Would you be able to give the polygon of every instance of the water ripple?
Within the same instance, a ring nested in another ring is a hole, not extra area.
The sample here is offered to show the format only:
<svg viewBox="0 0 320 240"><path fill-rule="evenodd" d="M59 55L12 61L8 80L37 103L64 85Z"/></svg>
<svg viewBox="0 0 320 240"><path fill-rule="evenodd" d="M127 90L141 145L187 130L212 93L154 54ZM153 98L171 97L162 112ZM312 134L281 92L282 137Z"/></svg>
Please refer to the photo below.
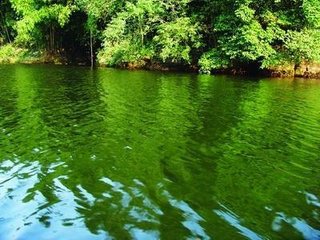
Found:
<svg viewBox="0 0 320 240"><path fill-rule="evenodd" d="M320 222L319 202L320 168L320 86L318 82L295 80L251 80L220 76L203 76L182 74L104 69L91 70L84 68L37 66L17 66L1 66L0 89L0 232L3 239L107 239L318 239Z"/></svg>

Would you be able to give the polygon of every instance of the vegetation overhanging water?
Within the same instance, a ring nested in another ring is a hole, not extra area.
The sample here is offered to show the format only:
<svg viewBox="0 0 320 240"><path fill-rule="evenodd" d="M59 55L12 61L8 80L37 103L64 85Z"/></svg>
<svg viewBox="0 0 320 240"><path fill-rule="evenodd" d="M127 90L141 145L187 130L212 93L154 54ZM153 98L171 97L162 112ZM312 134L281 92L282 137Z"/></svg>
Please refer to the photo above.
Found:
<svg viewBox="0 0 320 240"><path fill-rule="evenodd" d="M92 65L96 62L101 65L131 68L163 69L178 68L198 70L203 73L231 72L236 73L251 73L272 76L294 76L310 78L320 78L320 0L177 0L51 0L1 0L0 5L0 62L47 62L63 64L75 63Z"/></svg>
<svg viewBox="0 0 320 240"><path fill-rule="evenodd" d="M241 239L320 239L320 167L320 82L311 80L271 80L257 79L251 80L220 76L213 76L105 69L90 70L86 68L48 66L0 65L0 240L23 239Z"/></svg>

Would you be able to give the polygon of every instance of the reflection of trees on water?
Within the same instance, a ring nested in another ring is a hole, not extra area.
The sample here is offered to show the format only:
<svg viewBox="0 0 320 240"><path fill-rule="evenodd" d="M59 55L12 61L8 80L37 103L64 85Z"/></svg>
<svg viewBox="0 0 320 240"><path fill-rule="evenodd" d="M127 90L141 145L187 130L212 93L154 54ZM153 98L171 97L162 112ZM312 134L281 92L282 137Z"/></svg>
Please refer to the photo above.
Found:
<svg viewBox="0 0 320 240"><path fill-rule="evenodd" d="M219 146L225 151L218 161L216 186L218 190L214 193L221 202L241 216L251 229L255 229L260 233L267 232L278 213L285 209L290 212L291 216L308 219L310 224L315 226L315 219L311 220L307 217L312 211L305 200L305 195L298 193L307 187L312 189L320 183L312 182L311 168L305 163L305 159L309 157L310 164L314 164L314 150L307 150L303 147L299 149L292 149L292 145L296 145L301 140L299 130L305 119L314 119L315 113L310 106L304 105L307 103L300 100L311 94L302 89L297 89L293 92L294 85L283 82L280 86L263 81L256 84L256 89L251 89L244 95L245 97L239 104L240 113L238 122L225 137L223 145ZM293 239L301 236L301 231L287 226L280 230L280 235ZM280 237L278 233L268 236L276 239ZM304 109L302 113L290 111ZM261 216L256 218L252 216Z"/></svg>
<svg viewBox="0 0 320 240"><path fill-rule="evenodd" d="M140 219L141 223L133 217L130 224L130 218L122 216L119 226L121 232L126 224L130 227L130 234L139 234L140 229L148 230L153 229L157 230L160 223L162 235L165 231L171 232L178 229L186 236L188 232L179 221L184 218L171 207L167 199L163 195L163 190L159 190L157 186L162 183L164 179L175 184L183 184L190 174L186 171L183 157L186 153L186 142L189 129L193 125L188 118L192 117L192 111L188 111L190 106L190 95L188 91L189 79L182 79L178 82L168 79L161 78L157 80L149 73L134 73L129 82L122 78L118 81L106 78L102 83L107 94L106 100L109 112L113 112L115 117L106 119L107 132L112 135L112 139L117 141L114 147L119 150L117 156L121 156L115 163L115 170L109 174L123 183L130 182L124 185L130 186L133 178L139 179L146 189L144 196L149 196L151 200L144 200L140 202L136 196L131 197L139 204L134 208L136 217L140 216L151 216L155 219L151 222L147 219ZM156 214L152 212L143 214L144 210L144 202L156 203L157 208L161 211ZM168 222L167 216L171 217L171 227ZM156 236L160 234L151 231L150 234ZM130 212L124 215L132 216Z"/></svg>
<svg viewBox="0 0 320 240"><path fill-rule="evenodd" d="M279 156L275 149L280 142L275 142L275 138L287 144L279 150L290 152L286 146L295 143L295 139L286 140L285 135L298 136L298 130L301 125L299 118L289 122L283 122L292 101L302 96L290 95L291 91L280 97L283 104L277 104L278 94L284 87L265 82L249 82L245 84L219 77L105 70L92 71L67 69L31 69L17 68L15 85L9 87L16 90L15 104L2 111L14 111L15 126L8 145L8 138L0 140L5 149L2 159L9 156L12 161L3 161L0 167L1 175L6 175L9 180L1 184L17 202L10 205L17 207L8 213L24 216L20 222L14 222L22 236L34 235L40 237L49 232L56 238L74 233L91 238L113 237L123 239L135 237L147 239L197 237L203 239L226 235L236 238L241 234L255 234L264 236L269 230L276 212L286 208L295 217L301 216L301 210L291 204L301 204L310 212L315 209L303 201L305 194L300 194L301 199L290 202L281 202L269 213L265 208L280 200L297 197L295 192L283 191L292 177L288 177L281 169L288 169L288 160L270 162L270 156ZM310 185L310 192L314 192L316 184L305 181L299 182L298 190ZM319 110L318 106L308 106L311 120ZM303 98L309 96L306 90L302 92ZM2 119L1 126L10 124ZM283 119L278 118L279 113L283 113ZM11 146L22 146L18 150ZM83 224L92 232L88 233ZM305 113L297 113L298 118Z"/></svg>

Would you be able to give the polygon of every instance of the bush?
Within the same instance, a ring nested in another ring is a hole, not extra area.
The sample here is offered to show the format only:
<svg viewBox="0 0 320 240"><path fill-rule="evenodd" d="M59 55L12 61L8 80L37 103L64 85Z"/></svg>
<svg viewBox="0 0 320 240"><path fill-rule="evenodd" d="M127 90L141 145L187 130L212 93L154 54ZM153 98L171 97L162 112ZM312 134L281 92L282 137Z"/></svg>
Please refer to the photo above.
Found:
<svg viewBox="0 0 320 240"><path fill-rule="evenodd" d="M20 61L23 58L27 51L26 49L18 48L11 44L6 44L8 45L1 46L0 49L0 63L16 63Z"/></svg>
<svg viewBox="0 0 320 240"><path fill-rule="evenodd" d="M231 66L231 61L221 54L221 52L215 49L212 50L203 54L200 59L199 61L200 71L202 73L210 74L212 70L218 70L225 69Z"/></svg>

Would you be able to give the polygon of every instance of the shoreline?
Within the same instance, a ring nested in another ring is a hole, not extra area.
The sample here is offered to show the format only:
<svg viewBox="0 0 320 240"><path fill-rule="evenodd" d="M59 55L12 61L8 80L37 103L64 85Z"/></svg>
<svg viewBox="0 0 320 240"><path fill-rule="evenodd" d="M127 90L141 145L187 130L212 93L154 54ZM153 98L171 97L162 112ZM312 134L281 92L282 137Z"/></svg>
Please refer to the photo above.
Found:
<svg viewBox="0 0 320 240"><path fill-rule="evenodd" d="M172 72L195 73L199 74L216 75L244 76L253 77L278 78L291 78L320 79L320 63L301 63L300 65L290 64L275 67L268 69L261 69L251 65L246 66L246 69L240 67L236 68L223 69L211 71L210 73L200 73L198 65L176 64L171 64L154 61L148 59L139 64L133 63L123 63L118 66L109 66L105 64L98 63L93 67L106 68L110 68L132 70L145 70L149 71ZM81 61L68 61L64 55L60 53L51 53L44 51L33 52L27 49L17 48L12 48L5 57L0 55L0 65L23 64L29 65L44 64L54 65L73 66L85 66L90 67L89 62L84 59Z"/></svg>
<svg viewBox="0 0 320 240"><path fill-rule="evenodd" d="M286 72L283 70L276 70L278 71L269 70L259 71L259 73L252 73L243 71L239 69L216 70L209 74L207 73L201 73L198 69L194 69L189 67L181 68L183 67L178 67L168 68L167 66L147 67L135 67L113 66L107 66L103 64L96 64L93 68L110 68L127 70L132 71L144 70L147 71L171 72L184 73L190 73L202 75L206 75L210 76L219 75L253 77L276 78L284 79L286 78L315 79L320 80L320 72L313 73L308 71L304 71L300 70L294 74ZM90 64L85 64L81 62L77 63L66 63L46 61L42 61L38 59L34 61L30 61L4 62L0 61L0 65L13 65L17 64L30 65L44 65L63 66L86 67L90 67Z"/></svg>

